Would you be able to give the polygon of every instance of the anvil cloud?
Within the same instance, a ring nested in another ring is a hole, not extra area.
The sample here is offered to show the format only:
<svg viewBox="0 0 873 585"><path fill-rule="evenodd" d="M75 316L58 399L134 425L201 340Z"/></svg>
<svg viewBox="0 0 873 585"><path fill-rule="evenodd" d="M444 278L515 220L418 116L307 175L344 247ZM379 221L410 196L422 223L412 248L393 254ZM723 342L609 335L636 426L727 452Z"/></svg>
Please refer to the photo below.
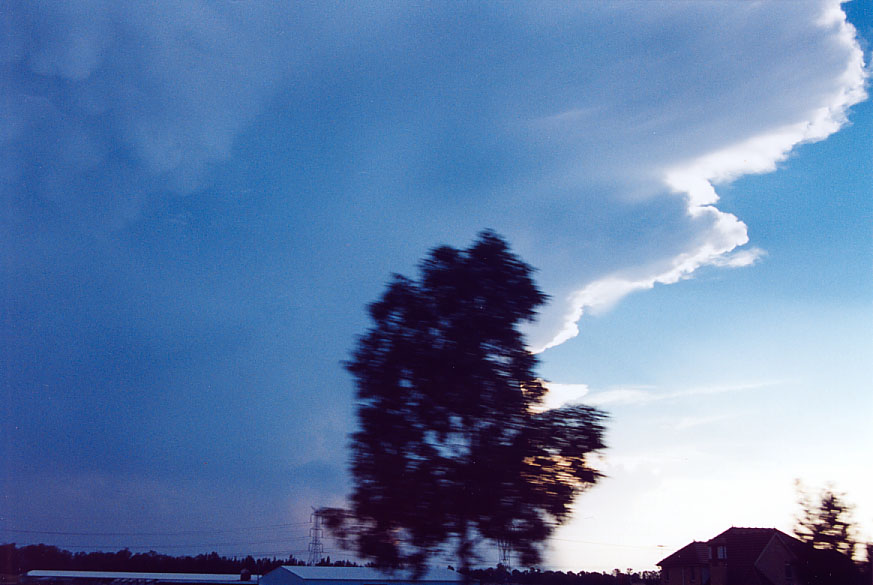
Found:
<svg viewBox="0 0 873 585"><path fill-rule="evenodd" d="M494 228L532 266L551 302L528 334L529 345L544 355L576 336L586 315L616 307L629 294L691 278L703 266L744 270L768 256L739 213L720 207L719 190L746 175L773 172L802 144L823 140L847 125L852 106L864 100L866 75L862 48L839 2L452 3L206 2L123 3L92 0L77 2L6 2L0 14L0 113L0 258L4 410L0 414L0 455L6 467L0 511L10 527L116 534L119 522L155 531L184 514L186 526L218 528L285 520L307 518L310 505L340 502L346 492L346 434L354 426L352 382L339 365L367 324L365 311L392 271L410 274L429 248L442 243L465 247L482 228ZM590 381L576 378L561 399L583 396Z"/></svg>

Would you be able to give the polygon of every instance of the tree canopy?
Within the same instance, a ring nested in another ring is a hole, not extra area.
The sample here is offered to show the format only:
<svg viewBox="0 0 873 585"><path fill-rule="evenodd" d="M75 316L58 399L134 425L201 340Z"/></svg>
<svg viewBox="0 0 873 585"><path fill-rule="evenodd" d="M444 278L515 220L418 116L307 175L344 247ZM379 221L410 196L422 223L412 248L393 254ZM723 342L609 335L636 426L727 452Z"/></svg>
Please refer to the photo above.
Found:
<svg viewBox="0 0 873 585"><path fill-rule="evenodd" d="M817 498L812 498L806 491L798 480L796 484L801 511L798 516L794 531L798 538L820 549L837 551L851 558L854 552L856 544L854 535L855 529L852 519L852 506L845 501L845 494L836 492L831 485L823 488Z"/></svg>
<svg viewBox="0 0 873 585"><path fill-rule="evenodd" d="M421 264L419 281L395 274L381 298L368 308L375 325L360 339L346 366L356 380L359 430L352 436L352 472L354 486L349 509L324 511L328 528L364 558L384 567L411 567L420 571L434 554L451 549L461 569L467 569L481 541L508 543L524 565L532 566L541 559L541 546L556 526L568 519L574 498L601 477L590 461L592 453L602 449L605 413L587 406L575 405L549 410L542 408L546 387L535 373L537 358L526 347L519 325L533 320L546 298L531 279L532 268L515 256L500 236L486 230L466 251L445 246L434 249Z"/></svg>

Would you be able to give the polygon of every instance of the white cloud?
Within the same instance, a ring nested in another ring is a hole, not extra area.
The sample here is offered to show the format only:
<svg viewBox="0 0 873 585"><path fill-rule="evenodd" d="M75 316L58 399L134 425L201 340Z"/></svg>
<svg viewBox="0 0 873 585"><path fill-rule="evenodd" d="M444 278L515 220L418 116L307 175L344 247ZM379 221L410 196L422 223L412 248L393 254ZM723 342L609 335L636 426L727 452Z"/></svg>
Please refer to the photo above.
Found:
<svg viewBox="0 0 873 585"><path fill-rule="evenodd" d="M699 134L712 131L712 124L702 124L690 113L686 121L697 135L684 136L689 142L699 144L701 149L682 157L680 148L669 148L668 143L646 142L652 164L647 173L685 200L685 213L701 227L685 249L660 262L643 263L598 277L556 301L564 308L559 318L546 319L540 329L531 334L533 351L538 352L559 345L578 334L578 323L583 314L606 310L630 293L651 288L657 284L670 284L689 277L702 266L738 267L752 265L766 253L758 248L737 250L749 241L745 224L738 217L716 208L719 198L715 187L744 175L771 172L800 144L822 140L840 129L847 121L848 108L866 98L863 54L855 38L855 30L846 20L838 2L832 1L817 5L803 5L809 10L807 23L794 22L794 26L809 28L801 54L783 54L777 68L792 67L788 60L797 60L796 82L774 76L778 83L769 90L776 93L760 103L746 103L746 109L757 110L753 117L766 123L748 123L748 113L741 110L708 112L709 116L734 125L726 144L715 134ZM546 122L566 125L589 116L589 110L574 109L548 118ZM755 63L749 63L748 75L767 75L766 71L754 71ZM822 51L826 58L817 61L814 51ZM810 76L805 67L815 70L820 76ZM669 160L669 152L681 155L676 160ZM803 94L804 82L811 91ZM774 64L763 64L765 70Z"/></svg>
<svg viewBox="0 0 873 585"><path fill-rule="evenodd" d="M751 264L760 256L760 252L749 251L743 255L726 258L736 247L748 241L744 224L731 214L723 213L710 206L694 208L694 215L708 215L713 218L713 226L706 239L691 250L680 253L659 266L658 270L651 273L632 276L612 275L594 281L571 295L567 300L570 310L564 315L563 325L557 334L542 346L533 346L532 351L538 353L561 344L579 333L578 322L585 312L596 314L609 309L630 293L653 288L657 284L672 284L688 277L700 267L709 264L739 266Z"/></svg>
<svg viewBox="0 0 873 585"><path fill-rule="evenodd" d="M587 384L569 383L557 383L544 381L547 391L542 410L557 408L570 404L581 403L599 407L624 406L643 406L657 402L756 390L765 390L784 385L784 381L763 381L699 386L673 390L665 390L650 386L628 386L592 392ZM681 430L726 419L735 415L720 413L715 415L693 416L684 417L677 422L672 420L669 425L677 430Z"/></svg>
<svg viewBox="0 0 873 585"><path fill-rule="evenodd" d="M682 389L670 390L662 390L652 387L644 387L634 386L617 388L587 393L583 401L594 406L625 405L644 405L658 401L669 400L755 390L762 390L782 385L785 381L775 380L763 380L763 381L697 386Z"/></svg>
<svg viewBox="0 0 873 585"><path fill-rule="evenodd" d="M13 298L28 298L51 274L74 272L78 264L56 266L78 255L107 266L93 288L101 299L114 299L114 285L125 291L148 282L146 297L205 307L209 320L235 322L247 316L262 283L264 296L314 308L281 322L251 363L261 369L287 409L268 409L271 414L306 412L316 432L288 435L287 459L311 452L304 437L317 437L316 453L329 459L349 423L348 400L311 402L314 386L299 379L338 379L331 391L346 397L336 363L389 269L402 271L436 243L464 245L484 226L502 232L525 260L540 268L537 279L554 300L531 346L548 348L574 336L582 315L607 310L629 294L691 277L700 266L748 267L764 254L750 245L742 219L717 208L719 185L745 174L773 171L798 144L823 139L846 123L846 109L864 97L863 58L838 2L630 3L473 4L423 4L216 2L177 0L155 3L11 1L3 14L0 89L0 215L12 238L3 257L29 269L4 273ZM760 384L680 389L629 387L590 393L584 384L551 384L550 405L575 401L618 407L760 388ZM145 220L123 237L92 246L69 230L130 229L146 208L170 227L196 227L181 253L166 255L176 244ZM252 214L233 218L208 208L213 191L161 206L168 194L190 194L211 185L215 195L257 199L258 204L227 207ZM111 311L72 312L70 331L95 314L94 330L115 332L135 303L118 302ZM163 368L154 378L164 387L190 387L190 371ZM178 310L157 310L154 331L175 330ZM271 351L283 356L278 370L263 360ZM218 176L231 179L232 188L211 182ZM139 372L142 394L154 390ZM39 232L34 246L20 236Z"/></svg>
<svg viewBox="0 0 873 585"><path fill-rule="evenodd" d="M766 251L756 247L740 250L722 256L713 260L710 264L720 267L727 267L731 268L751 266L758 262L762 257L766 256Z"/></svg>
<svg viewBox="0 0 873 585"><path fill-rule="evenodd" d="M548 382L544 382L547 392L544 398L542 411L561 407L565 405L580 402L588 393L590 388L585 384L565 384Z"/></svg>
<svg viewBox="0 0 873 585"><path fill-rule="evenodd" d="M11 122L0 127L0 145L10 174L32 183L9 191L36 192L53 203L97 197L119 226L132 219L151 197L196 191L208 184L210 171L234 156L236 140L272 102L288 117L310 118L333 102L347 117L324 135L340 135L336 142L302 141L304 167L318 167L326 157L348 172L326 189L312 177L313 206L330 195L348 205L337 217L379 192L395 224L414 225L417 245L429 245L489 226L507 235L524 258L536 266L553 301L529 336L537 352L575 337L581 316L607 310L629 294L691 277L701 266L748 267L764 255L751 246L743 220L718 208L717 186L743 175L773 171L798 144L824 139L846 123L848 108L865 97L863 55L838 2L634 5L611 3L504 11L495 25L493 12L472 10L465 20L483 30L472 38L459 33L439 10L320 7L175 2L156 8L96 1L65 5L45 4L13 9L9 56L28 76L1 81ZM63 91L42 91L33 76L63 83ZM275 190L295 194L299 185L292 179ZM363 238L356 223L344 238ZM277 145L297 137L276 136ZM40 22L40 35L27 35ZM70 188L77 177L84 188Z"/></svg>
<svg viewBox="0 0 873 585"><path fill-rule="evenodd" d="M616 388L595 393L588 396L585 402L594 406L623 405L632 405L645 404L657 399L657 397L651 390L638 388Z"/></svg>
<svg viewBox="0 0 873 585"><path fill-rule="evenodd" d="M739 415L735 414L716 414L714 415L690 416L685 416L679 419L673 426L676 430L685 430L701 426L711 425L715 423L734 418Z"/></svg>

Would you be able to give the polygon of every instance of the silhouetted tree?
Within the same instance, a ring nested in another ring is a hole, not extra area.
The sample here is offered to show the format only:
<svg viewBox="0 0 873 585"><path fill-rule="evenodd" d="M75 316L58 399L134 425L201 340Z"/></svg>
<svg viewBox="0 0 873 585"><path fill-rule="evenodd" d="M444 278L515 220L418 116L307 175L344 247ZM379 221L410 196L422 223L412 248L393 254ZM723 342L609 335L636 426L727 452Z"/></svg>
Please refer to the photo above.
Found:
<svg viewBox="0 0 873 585"><path fill-rule="evenodd" d="M468 250L438 247L422 262L419 282L395 274L382 298L368 308L375 325L360 340L346 368L355 376L360 430L353 435L352 475L355 481L350 510L325 510L327 527L361 556L383 567L409 566L421 571L429 557L447 546L453 549L463 572L469 567L477 542L507 540L526 566L539 562L542 542L569 516L574 497L601 477L588 461L591 453L603 448L604 412L581 405L542 411L545 387L535 373L537 358L526 349L519 325L534 320L537 308L546 300L531 278L532 269L513 254L499 236L486 230Z"/></svg>
<svg viewBox="0 0 873 585"><path fill-rule="evenodd" d="M811 498L798 479L795 483L798 493L798 502L801 507L794 530L798 538L820 549L837 551L851 558L853 555L856 543L854 536L855 529L851 518L852 506L844 501L845 494L835 492L832 486L826 486L816 498Z"/></svg>

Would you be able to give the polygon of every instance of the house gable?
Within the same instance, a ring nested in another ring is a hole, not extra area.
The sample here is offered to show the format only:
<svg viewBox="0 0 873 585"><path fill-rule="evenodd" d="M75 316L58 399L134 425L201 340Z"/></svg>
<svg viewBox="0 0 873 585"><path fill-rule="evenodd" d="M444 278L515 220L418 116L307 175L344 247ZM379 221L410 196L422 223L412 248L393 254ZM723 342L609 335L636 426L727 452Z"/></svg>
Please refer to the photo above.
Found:
<svg viewBox="0 0 873 585"><path fill-rule="evenodd" d="M693 542L659 562L662 572L662 585L851 585L857 582L857 570L849 558L834 551L818 550L776 529L770 528L744 528L732 527L706 542Z"/></svg>
<svg viewBox="0 0 873 585"><path fill-rule="evenodd" d="M761 552L754 564L757 571L774 585L798 585L798 556L795 552L796 548L779 535L784 536L780 533L773 536Z"/></svg>

